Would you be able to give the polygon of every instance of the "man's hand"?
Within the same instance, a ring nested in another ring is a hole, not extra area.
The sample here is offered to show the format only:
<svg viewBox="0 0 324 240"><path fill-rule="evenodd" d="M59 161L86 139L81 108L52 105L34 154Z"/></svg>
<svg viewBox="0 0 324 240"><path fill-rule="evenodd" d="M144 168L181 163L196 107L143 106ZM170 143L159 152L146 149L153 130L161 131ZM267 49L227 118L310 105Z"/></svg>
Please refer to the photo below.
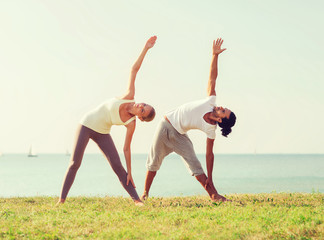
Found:
<svg viewBox="0 0 324 240"><path fill-rule="evenodd" d="M157 36L153 36L148 40L147 41L145 47L145 48L149 49L153 47L154 46L157 39Z"/></svg>
<svg viewBox="0 0 324 240"><path fill-rule="evenodd" d="M210 187L214 187L213 182L211 178L207 178L205 184L205 190L209 184Z"/></svg>
<svg viewBox="0 0 324 240"><path fill-rule="evenodd" d="M129 174L127 176L127 185L128 185L130 181L131 183L135 189L136 187L132 178L132 176L133 175Z"/></svg>
<svg viewBox="0 0 324 240"><path fill-rule="evenodd" d="M216 42L214 39L213 44L213 55L218 55L224 51L226 50L226 48L222 49L221 50L221 46L223 42L224 41L220 38L218 38Z"/></svg>

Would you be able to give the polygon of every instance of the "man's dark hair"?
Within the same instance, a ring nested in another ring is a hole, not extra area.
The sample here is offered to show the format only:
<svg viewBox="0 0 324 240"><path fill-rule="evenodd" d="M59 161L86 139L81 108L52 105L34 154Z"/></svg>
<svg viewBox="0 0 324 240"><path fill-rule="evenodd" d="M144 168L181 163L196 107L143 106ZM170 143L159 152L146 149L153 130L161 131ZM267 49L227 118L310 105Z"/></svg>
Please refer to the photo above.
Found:
<svg viewBox="0 0 324 240"><path fill-rule="evenodd" d="M232 130L231 128L235 125L236 119L235 113L231 112L229 118L222 118L222 122L217 124L223 129L221 129L222 133L223 136L225 137L232 132Z"/></svg>

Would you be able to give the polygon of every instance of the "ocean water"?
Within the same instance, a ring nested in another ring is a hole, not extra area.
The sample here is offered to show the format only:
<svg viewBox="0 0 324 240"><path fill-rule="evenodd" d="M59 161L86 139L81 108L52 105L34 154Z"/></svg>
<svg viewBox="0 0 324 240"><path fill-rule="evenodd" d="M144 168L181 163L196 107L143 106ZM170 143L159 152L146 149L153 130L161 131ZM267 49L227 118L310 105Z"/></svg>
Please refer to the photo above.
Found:
<svg viewBox="0 0 324 240"><path fill-rule="evenodd" d="M242 193L298 192L324 192L324 154L295 155L263 154L250 155L246 154L240 155L215 154L213 177L215 186L219 193L223 194ZM53 196L59 196L64 176L69 163L69 156L62 154L46 154L31 158L21 154L5 154L0 157L0 197ZM86 154L68 196L129 196L122 187L104 156L100 154ZM150 196L177 196L206 195L205 191L195 178L191 176L179 156L174 153L165 158L160 170L158 171L150 191ZM146 171L145 165L147 154L132 154L132 173L138 194L142 195ZM197 155L205 171L205 155ZM122 164L126 166L124 159L121 155Z"/></svg>

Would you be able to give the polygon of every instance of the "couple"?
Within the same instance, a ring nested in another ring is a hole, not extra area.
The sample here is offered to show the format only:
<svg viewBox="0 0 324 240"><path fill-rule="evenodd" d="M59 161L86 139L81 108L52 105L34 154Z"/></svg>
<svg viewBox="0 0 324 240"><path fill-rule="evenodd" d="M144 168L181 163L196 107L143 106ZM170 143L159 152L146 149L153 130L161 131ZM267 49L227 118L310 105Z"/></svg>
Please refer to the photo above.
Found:
<svg viewBox="0 0 324 240"><path fill-rule="evenodd" d="M144 192L142 196L143 201L147 199L152 182L164 159L170 153L175 152L183 158L192 175L197 179L208 193L212 201L226 201L227 199L219 194L215 188L213 183L212 176L214 157L213 150L216 126L221 126L222 135L226 137L231 131L231 127L235 125L236 118L233 112L226 108L215 106L216 95L215 88L218 70L217 69L218 56L225 50L221 48L223 41L220 37L217 41L213 41L213 52L207 91L208 97L202 100L188 103L183 105L172 111L167 113L159 124L155 134L154 141L146 164L148 170L146 176ZM128 88L126 94L120 98L116 98L110 99L100 105L95 109L86 114L80 122L73 154L72 153L70 164L64 179L60 197L58 203L64 203L81 163L85 149L90 138L96 143L106 157L121 183L133 200L136 205L143 205L143 203L137 194L132 176L131 161L131 151L130 147L133 135L136 125L136 117L142 121L152 121L155 116L155 111L153 107L144 103L135 103L134 99L135 93L135 78L140 68L147 51L155 45L157 37L153 36L146 43L140 55L132 67ZM195 154L192 143L185 132L191 129L198 129L206 133L207 137L206 163L207 167L207 177L205 174L200 163ZM122 165L118 153L110 134L110 129L112 125L123 125L127 128L123 151L126 160L127 172Z"/></svg>

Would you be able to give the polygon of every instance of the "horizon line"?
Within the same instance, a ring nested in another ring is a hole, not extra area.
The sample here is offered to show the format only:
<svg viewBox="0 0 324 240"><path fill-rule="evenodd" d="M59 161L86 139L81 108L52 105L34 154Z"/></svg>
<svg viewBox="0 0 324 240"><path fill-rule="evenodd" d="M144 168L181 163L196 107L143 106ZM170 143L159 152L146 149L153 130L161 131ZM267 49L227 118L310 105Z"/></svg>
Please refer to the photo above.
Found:
<svg viewBox="0 0 324 240"><path fill-rule="evenodd" d="M307 155L311 154L318 155L323 155L324 153L318 153L314 152L310 153L306 152L297 153L285 152L271 152L257 153L253 152L241 153L225 153L227 152L219 153L215 153L214 151L214 155L222 154L223 155L271 155L269 154L278 155ZM71 155L71 153L57 152L42 152L34 154L37 155L46 155L48 154ZM28 155L28 153L22 152L0 152L0 156L7 155L19 154L20 155ZM102 155L102 153L98 152L91 152L87 153L84 153L84 155L89 154L98 154ZM205 155L206 153L202 152L204 153L195 153L198 155ZM131 153L134 154L141 154L146 155L149 153ZM123 155L122 151L117 154ZM178 155L175 153L170 153L173 154Z"/></svg>

